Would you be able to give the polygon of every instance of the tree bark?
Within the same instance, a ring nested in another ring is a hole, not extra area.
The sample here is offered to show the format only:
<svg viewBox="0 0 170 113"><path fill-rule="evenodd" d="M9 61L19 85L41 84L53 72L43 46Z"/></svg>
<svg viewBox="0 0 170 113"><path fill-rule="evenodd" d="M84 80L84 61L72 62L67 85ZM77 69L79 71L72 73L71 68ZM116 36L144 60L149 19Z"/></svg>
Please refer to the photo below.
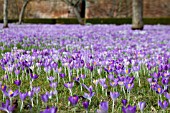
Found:
<svg viewBox="0 0 170 113"><path fill-rule="evenodd" d="M25 10L29 2L29 0L24 0L24 3L21 10L19 17L19 22L17 23L21 24L22 24L22 23L24 16Z"/></svg>
<svg viewBox="0 0 170 113"><path fill-rule="evenodd" d="M77 7L73 7L75 8L73 9L76 16L78 20L78 22L82 25L84 25L83 19L81 17L79 12L78 11Z"/></svg>
<svg viewBox="0 0 170 113"><path fill-rule="evenodd" d="M4 0L3 14L3 21L4 23L3 28L8 28L8 0Z"/></svg>
<svg viewBox="0 0 170 113"><path fill-rule="evenodd" d="M132 6L133 4L132 8L133 12L132 19L132 30L143 30L144 24L143 23L143 19L142 21L143 17L143 0L133 0L133 2Z"/></svg>

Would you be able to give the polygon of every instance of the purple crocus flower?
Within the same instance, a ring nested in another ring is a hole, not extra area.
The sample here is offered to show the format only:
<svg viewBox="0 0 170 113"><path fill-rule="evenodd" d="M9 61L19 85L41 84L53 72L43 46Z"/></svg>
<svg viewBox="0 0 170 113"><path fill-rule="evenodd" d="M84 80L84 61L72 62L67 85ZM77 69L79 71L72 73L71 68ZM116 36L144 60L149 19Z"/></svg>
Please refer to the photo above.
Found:
<svg viewBox="0 0 170 113"><path fill-rule="evenodd" d="M126 99L122 99L122 103L124 107L125 106L127 105L127 100Z"/></svg>
<svg viewBox="0 0 170 113"><path fill-rule="evenodd" d="M33 93L34 91L37 95L40 91L40 87L33 87Z"/></svg>
<svg viewBox="0 0 170 113"><path fill-rule="evenodd" d="M74 86L74 82L69 82L64 84L65 87L70 89Z"/></svg>
<svg viewBox="0 0 170 113"><path fill-rule="evenodd" d="M128 105L127 107L123 106L122 108L122 112L125 113L136 113L136 106L134 106Z"/></svg>
<svg viewBox="0 0 170 113"><path fill-rule="evenodd" d="M49 98L47 94L42 94L41 97L42 101L46 103L47 102Z"/></svg>
<svg viewBox="0 0 170 113"><path fill-rule="evenodd" d="M31 98L33 98L34 94L34 91L28 91L28 96Z"/></svg>
<svg viewBox="0 0 170 113"><path fill-rule="evenodd" d="M166 100L163 102L162 103L159 99L158 104L162 109L166 109L167 108L169 104Z"/></svg>
<svg viewBox="0 0 170 113"><path fill-rule="evenodd" d="M83 107L87 110L88 110L89 103L90 102L86 101L82 103Z"/></svg>
<svg viewBox="0 0 170 113"><path fill-rule="evenodd" d="M20 91L16 90L13 92L12 90L8 90L8 92L5 91L4 94L10 98L17 96L19 93L19 92Z"/></svg>
<svg viewBox="0 0 170 113"><path fill-rule="evenodd" d="M120 94L117 92L110 92L110 96L114 102L117 98L118 98Z"/></svg>
<svg viewBox="0 0 170 113"><path fill-rule="evenodd" d="M15 75L19 75L20 74L20 70L15 70Z"/></svg>
<svg viewBox="0 0 170 113"><path fill-rule="evenodd" d="M47 107L44 111L40 111L40 113L57 113L57 109L59 108L55 107L50 107L52 108Z"/></svg>
<svg viewBox="0 0 170 113"><path fill-rule="evenodd" d="M15 80L14 83L15 84L18 86L22 85L21 84L21 80Z"/></svg>
<svg viewBox="0 0 170 113"><path fill-rule="evenodd" d="M61 78L64 78L66 75L63 73L61 73L59 74Z"/></svg>
<svg viewBox="0 0 170 113"><path fill-rule="evenodd" d="M2 92L6 92L7 86L5 85L1 85L0 90L1 88Z"/></svg>
<svg viewBox="0 0 170 113"><path fill-rule="evenodd" d="M53 82L51 83L50 84L51 89L52 88L56 88L57 86L57 82Z"/></svg>
<svg viewBox="0 0 170 113"><path fill-rule="evenodd" d="M165 93L164 95L170 102L170 93Z"/></svg>
<svg viewBox="0 0 170 113"><path fill-rule="evenodd" d="M110 82L110 86L115 87L118 85L118 79L114 79L114 80Z"/></svg>
<svg viewBox="0 0 170 113"><path fill-rule="evenodd" d="M129 92L134 86L134 83L130 84L132 83L127 83L129 84L125 84L126 87Z"/></svg>
<svg viewBox="0 0 170 113"><path fill-rule="evenodd" d="M164 93L164 91L163 89L160 85L156 85L155 87L156 93L160 94Z"/></svg>
<svg viewBox="0 0 170 113"><path fill-rule="evenodd" d="M21 100L24 101L28 95L28 93L21 93L21 91L19 95Z"/></svg>
<svg viewBox="0 0 170 113"><path fill-rule="evenodd" d="M14 111L15 106L11 106L10 103L10 101L8 100L6 100L6 103L2 103L1 107L0 105L0 110L6 111L8 113L12 113L13 109Z"/></svg>
<svg viewBox="0 0 170 113"><path fill-rule="evenodd" d="M139 102L138 105L140 110L143 111L146 105L146 103L144 102Z"/></svg>
<svg viewBox="0 0 170 113"><path fill-rule="evenodd" d="M109 80L113 81L114 79L114 75L110 74L108 76Z"/></svg>
<svg viewBox="0 0 170 113"><path fill-rule="evenodd" d="M33 75L31 72L30 77L34 80L38 78L38 75L34 74Z"/></svg>
<svg viewBox="0 0 170 113"><path fill-rule="evenodd" d="M51 82L56 79L54 78L56 77L51 76L47 78L49 79L48 80Z"/></svg>
<svg viewBox="0 0 170 113"><path fill-rule="evenodd" d="M74 106L78 103L79 97L76 95L72 95L74 96L70 96L68 99L73 106Z"/></svg>
<svg viewBox="0 0 170 113"><path fill-rule="evenodd" d="M108 102L101 102L99 106L99 110L98 108L97 113L108 113Z"/></svg>

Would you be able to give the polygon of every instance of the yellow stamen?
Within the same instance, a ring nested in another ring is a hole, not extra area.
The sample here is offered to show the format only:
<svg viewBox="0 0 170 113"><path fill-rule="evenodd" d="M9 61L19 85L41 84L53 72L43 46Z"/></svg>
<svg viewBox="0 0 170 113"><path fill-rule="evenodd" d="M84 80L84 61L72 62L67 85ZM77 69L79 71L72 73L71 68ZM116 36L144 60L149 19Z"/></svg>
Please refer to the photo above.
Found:
<svg viewBox="0 0 170 113"><path fill-rule="evenodd" d="M158 88L158 92L161 92L161 88Z"/></svg>
<svg viewBox="0 0 170 113"><path fill-rule="evenodd" d="M125 71L127 75L129 71L127 70L129 69L125 70Z"/></svg>
<svg viewBox="0 0 170 113"><path fill-rule="evenodd" d="M12 95L13 93L12 89L10 92L9 90L9 95Z"/></svg>
<svg viewBox="0 0 170 113"><path fill-rule="evenodd" d="M128 88L132 87L131 86L131 84L128 84Z"/></svg>
<svg viewBox="0 0 170 113"><path fill-rule="evenodd" d="M4 89L6 87L2 85L1 88Z"/></svg>

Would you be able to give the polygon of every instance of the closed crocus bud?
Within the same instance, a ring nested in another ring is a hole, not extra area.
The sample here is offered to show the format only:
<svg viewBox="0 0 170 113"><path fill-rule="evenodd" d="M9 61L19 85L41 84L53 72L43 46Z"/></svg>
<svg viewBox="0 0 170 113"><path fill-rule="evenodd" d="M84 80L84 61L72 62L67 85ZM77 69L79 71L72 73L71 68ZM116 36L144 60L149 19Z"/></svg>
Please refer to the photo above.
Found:
<svg viewBox="0 0 170 113"><path fill-rule="evenodd" d="M128 100L124 99L122 101L123 106L126 106L127 105L127 101Z"/></svg>
<svg viewBox="0 0 170 113"><path fill-rule="evenodd" d="M76 95L72 96L71 95L68 99L73 106L74 106L78 103L79 97Z"/></svg>
<svg viewBox="0 0 170 113"><path fill-rule="evenodd" d="M90 102L86 101L82 103L83 107L87 110L89 105L89 103Z"/></svg>
<svg viewBox="0 0 170 113"><path fill-rule="evenodd" d="M110 96L114 102L117 98L118 98L120 94L117 92L110 92Z"/></svg>
<svg viewBox="0 0 170 113"><path fill-rule="evenodd" d="M140 110L143 111L146 105L146 103L144 102L139 102L138 105Z"/></svg>
<svg viewBox="0 0 170 113"><path fill-rule="evenodd" d="M98 108L97 113L108 113L108 102L101 102L99 106L99 110Z"/></svg>
<svg viewBox="0 0 170 113"><path fill-rule="evenodd" d="M18 86L22 85L21 84L21 80L18 80L14 81L14 85L15 84Z"/></svg>

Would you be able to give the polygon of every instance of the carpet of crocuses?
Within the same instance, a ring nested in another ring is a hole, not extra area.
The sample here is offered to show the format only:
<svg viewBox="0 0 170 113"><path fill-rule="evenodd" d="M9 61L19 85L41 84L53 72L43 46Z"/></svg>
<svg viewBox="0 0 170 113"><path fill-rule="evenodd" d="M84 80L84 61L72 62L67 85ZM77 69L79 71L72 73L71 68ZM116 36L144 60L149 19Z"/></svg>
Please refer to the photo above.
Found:
<svg viewBox="0 0 170 113"><path fill-rule="evenodd" d="M160 112L169 113L170 111L170 49L170 26L162 25L145 25L144 31L132 31L130 25L122 25L118 26L114 25L87 25L83 26L79 25L32 25L28 24L20 25L10 24L8 29L0 29L0 73L1 77L0 82L0 110L10 113L25 113L29 112L36 113L95 113L93 112L102 113L162 113ZM0 24L0 28L2 28L3 24Z"/></svg>

